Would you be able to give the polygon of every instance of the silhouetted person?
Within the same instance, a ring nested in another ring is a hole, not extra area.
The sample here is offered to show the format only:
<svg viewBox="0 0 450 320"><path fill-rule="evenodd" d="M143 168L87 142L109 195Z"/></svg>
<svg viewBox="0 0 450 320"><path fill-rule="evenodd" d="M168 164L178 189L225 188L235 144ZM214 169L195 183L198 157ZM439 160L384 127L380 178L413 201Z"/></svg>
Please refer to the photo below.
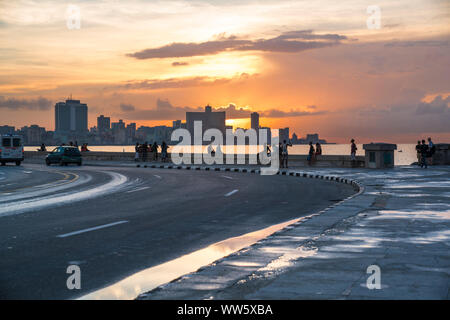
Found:
<svg viewBox="0 0 450 320"><path fill-rule="evenodd" d="M288 168L288 147L290 147L293 145L289 142L291 141L287 142L286 140L284 140L282 146L282 158L283 166L284 168Z"/></svg>
<svg viewBox="0 0 450 320"><path fill-rule="evenodd" d="M316 146L315 155L320 155L322 154L322 150L321 145L320 143L316 143Z"/></svg>
<svg viewBox="0 0 450 320"><path fill-rule="evenodd" d="M154 161L157 161L158 157L158 145L156 141L153 143L152 150L153 154L154 152Z"/></svg>
<svg viewBox="0 0 450 320"><path fill-rule="evenodd" d="M421 163L421 142L420 140L416 142L418 143L417 144L415 148L417 155L418 163L419 167Z"/></svg>
<svg viewBox="0 0 450 320"><path fill-rule="evenodd" d="M42 143L40 149L38 149L38 151L45 152L46 151L46 147L44 143Z"/></svg>
<svg viewBox="0 0 450 320"><path fill-rule="evenodd" d="M161 147L161 156L162 162L166 162L168 153L167 154L168 146L165 141L163 141Z"/></svg>
<svg viewBox="0 0 450 320"><path fill-rule="evenodd" d="M142 149L142 153L143 161L146 162L147 160L147 155L149 146L148 145L146 141L141 147Z"/></svg>
<svg viewBox="0 0 450 320"><path fill-rule="evenodd" d="M356 160L356 156L357 146L356 147L355 140L353 139L351 139L351 160L354 161Z"/></svg>
<svg viewBox="0 0 450 320"><path fill-rule="evenodd" d="M420 165L422 169L423 167L427 168L427 160L426 162L427 155L429 151L428 145L426 144L425 140L422 140L421 149L421 160Z"/></svg>
<svg viewBox="0 0 450 320"><path fill-rule="evenodd" d="M138 142L137 142L135 146L135 162L139 161L140 155L140 146Z"/></svg>
<svg viewBox="0 0 450 320"><path fill-rule="evenodd" d="M311 165L314 157L315 151L313 145L313 144L310 140L309 145L309 150L307 160L308 160L308 164Z"/></svg>
<svg viewBox="0 0 450 320"><path fill-rule="evenodd" d="M432 158L435 152L435 146L431 139L431 137L428 137L428 150L427 157L430 165L432 165Z"/></svg>

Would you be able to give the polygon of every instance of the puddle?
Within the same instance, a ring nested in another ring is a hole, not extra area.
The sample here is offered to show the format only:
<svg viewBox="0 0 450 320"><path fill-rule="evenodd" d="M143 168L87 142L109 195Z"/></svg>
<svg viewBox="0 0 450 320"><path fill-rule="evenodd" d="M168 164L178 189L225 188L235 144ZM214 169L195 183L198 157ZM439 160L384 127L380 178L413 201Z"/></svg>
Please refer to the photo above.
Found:
<svg viewBox="0 0 450 320"><path fill-rule="evenodd" d="M302 220L304 218L297 218L256 231L239 236L227 239L186 255L154 267L149 268L134 274L114 284L81 297L80 300L113 300L117 299L124 300L135 299L139 294L144 293L184 275L194 272L200 268L228 255L251 245L290 225Z"/></svg>

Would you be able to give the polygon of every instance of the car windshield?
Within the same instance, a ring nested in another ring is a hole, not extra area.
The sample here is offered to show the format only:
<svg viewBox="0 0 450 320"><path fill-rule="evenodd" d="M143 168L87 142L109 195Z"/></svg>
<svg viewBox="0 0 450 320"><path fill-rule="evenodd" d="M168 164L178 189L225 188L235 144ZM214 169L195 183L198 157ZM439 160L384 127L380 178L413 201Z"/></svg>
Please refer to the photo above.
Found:
<svg viewBox="0 0 450 320"><path fill-rule="evenodd" d="M67 155L76 156L80 155L80 151L76 148L65 148L64 154Z"/></svg>

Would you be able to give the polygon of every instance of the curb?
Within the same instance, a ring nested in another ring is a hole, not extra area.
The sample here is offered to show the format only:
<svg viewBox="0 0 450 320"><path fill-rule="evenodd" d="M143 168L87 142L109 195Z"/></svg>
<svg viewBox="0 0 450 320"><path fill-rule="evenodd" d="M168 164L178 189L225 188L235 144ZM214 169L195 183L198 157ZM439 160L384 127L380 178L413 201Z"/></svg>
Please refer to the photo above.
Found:
<svg viewBox="0 0 450 320"><path fill-rule="evenodd" d="M337 182L350 185L358 192L345 199L337 204L357 196L364 192L364 187L359 181L351 179L334 176L315 174L308 173L299 171L283 170L279 170L275 175L280 175L298 177L308 178L313 179L318 179ZM259 174L261 170L257 169L246 168L222 167L208 166L196 165L190 166L192 165L158 164L145 165L141 166L139 164L135 166L138 167L164 169L192 170L215 171L248 173Z"/></svg>

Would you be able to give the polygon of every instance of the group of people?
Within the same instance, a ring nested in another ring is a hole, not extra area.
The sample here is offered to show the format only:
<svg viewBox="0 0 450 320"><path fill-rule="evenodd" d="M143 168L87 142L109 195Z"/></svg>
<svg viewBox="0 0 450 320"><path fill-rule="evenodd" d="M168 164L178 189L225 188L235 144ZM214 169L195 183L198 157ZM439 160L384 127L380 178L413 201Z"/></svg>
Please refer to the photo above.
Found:
<svg viewBox="0 0 450 320"><path fill-rule="evenodd" d="M80 149L81 152L86 152L90 151L88 148L88 143L83 143ZM44 152L48 151L44 143L43 142L38 150L37 148L37 151ZM78 148L78 143L76 140L74 144L74 142L70 141L69 144L69 146L72 146ZM61 146L65 146L67 144L63 143L62 142Z"/></svg>
<svg viewBox="0 0 450 320"><path fill-rule="evenodd" d="M428 161L431 164L433 154L435 153L435 146L432 141L430 137L428 139L428 144L423 140L417 142L416 148L415 148L417 153L418 165L422 168L427 168L428 166Z"/></svg>
<svg viewBox="0 0 450 320"><path fill-rule="evenodd" d="M145 162L149 160L152 161L157 161L158 159L158 149L159 147L156 141L153 144L146 142L142 144L136 143L135 150L135 162L140 161ZM165 163L168 159L168 146L164 140L161 145L161 161ZM150 153L151 157L148 157Z"/></svg>

